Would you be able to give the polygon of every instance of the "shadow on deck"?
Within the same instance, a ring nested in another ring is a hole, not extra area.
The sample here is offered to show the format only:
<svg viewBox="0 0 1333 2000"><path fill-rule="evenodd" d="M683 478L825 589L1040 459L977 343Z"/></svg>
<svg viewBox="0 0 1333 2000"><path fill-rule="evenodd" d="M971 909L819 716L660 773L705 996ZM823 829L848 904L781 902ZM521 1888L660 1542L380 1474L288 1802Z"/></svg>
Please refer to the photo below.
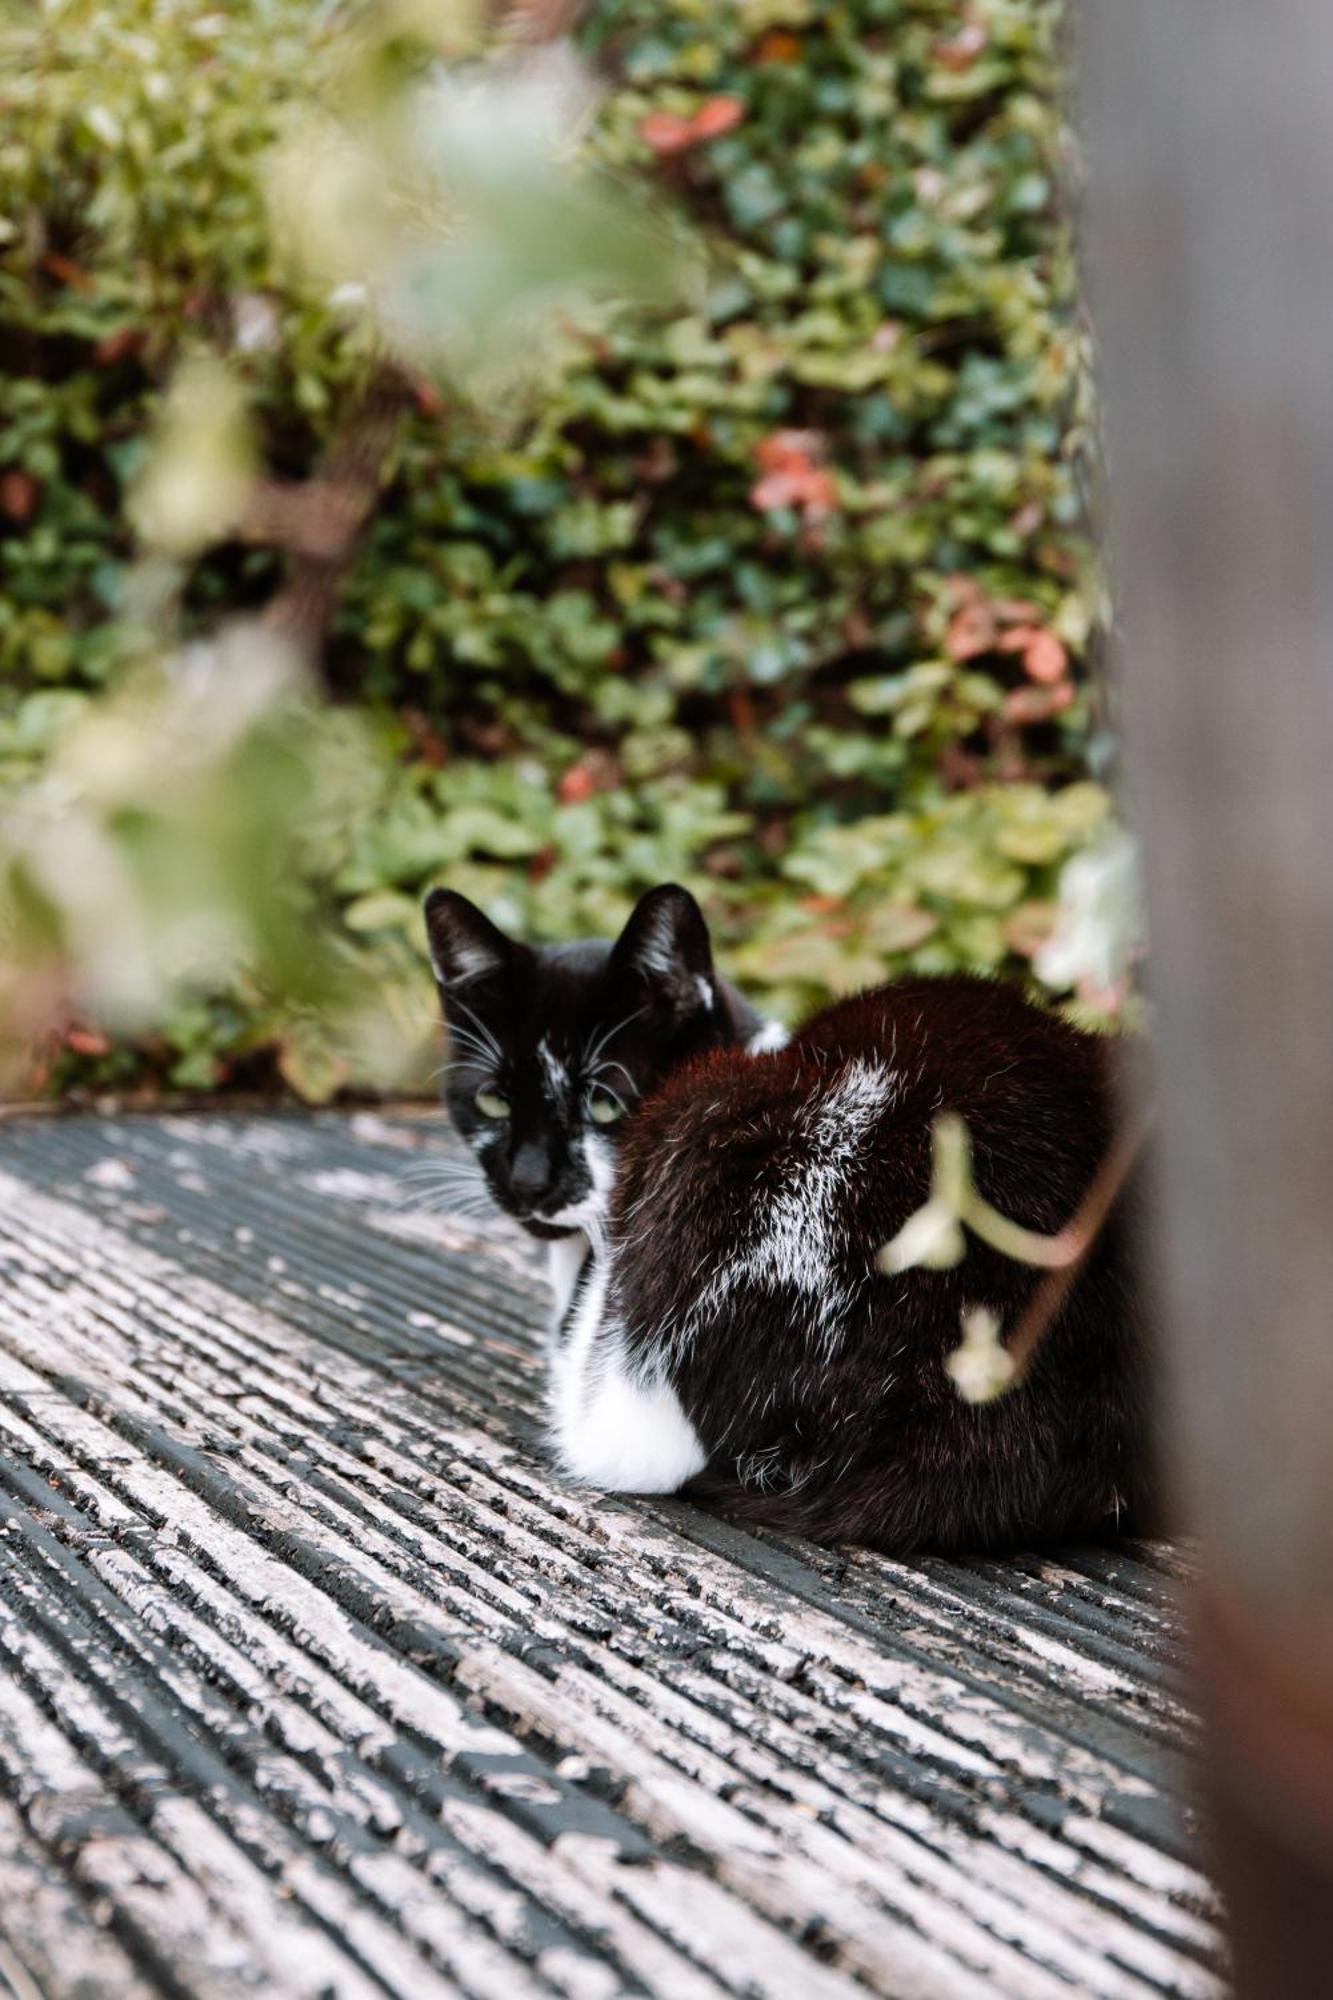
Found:
<svg viewBox="0 0 1333 2000"><path fill-rule="evenodd" d="M356 1995L787 2000L1222 1993L1217 1915L1184 1799L1191 1721L1177 1689L1176 1556L1157 1544L1000 1562L895 1561L742 1534L680 1503L605 1501L556 1484L535 1445L541 1268L516 1232L409 1207L407 1168L445 1136L427 1117L200 1116L0 1126L0 1928L0 1993L112 2000Z"/></svg>

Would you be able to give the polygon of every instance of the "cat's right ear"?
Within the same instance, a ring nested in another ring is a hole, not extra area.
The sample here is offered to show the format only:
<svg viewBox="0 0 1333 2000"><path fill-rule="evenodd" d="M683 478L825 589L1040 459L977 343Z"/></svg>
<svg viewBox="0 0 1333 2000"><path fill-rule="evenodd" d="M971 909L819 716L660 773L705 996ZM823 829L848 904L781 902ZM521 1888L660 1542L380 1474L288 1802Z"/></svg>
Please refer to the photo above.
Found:
<svg viewBox="0 0 1333 2000"><path fill-rule="evenodd" d="M516 947L478 907L456 891L437 887L425 899L424 911L432 964L438 984L446 995L452 990L507 971L513 963Z"/></svg>
<svg viewBox="0 0 1333 2000"><path fill-rule="evenodd" d="M641 897L614 946L607 976L622 983L633 982L647 992L681 1024L696 1016L713 1014L719 1004L707 925L695 898L679 884L662 884Z"/></svg>

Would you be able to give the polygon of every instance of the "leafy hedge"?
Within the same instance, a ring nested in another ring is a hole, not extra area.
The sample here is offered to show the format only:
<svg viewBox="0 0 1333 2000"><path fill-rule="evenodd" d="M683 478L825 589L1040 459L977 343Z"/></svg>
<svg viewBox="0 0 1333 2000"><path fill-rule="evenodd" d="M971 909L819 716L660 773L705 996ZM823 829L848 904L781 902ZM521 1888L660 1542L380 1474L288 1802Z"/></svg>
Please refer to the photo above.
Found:
<svg viewBox="0 0 1333 2000"><path fill-rule="evenodd" d="M614 927L643 886L674 875L701 892L734 970L783 1010L907 966L1023 970L1046 925L1056 873L1109 810L1089 771L1101 729L1087 667L1101 611L1083 521L1090 432L1086 345L1063 190L1069 179L1058 0L595 0L580 36L611 88L588 144L620 173L651 180L690 217L708 246L707 291L688 314L606 325L526 418L447 408L426 383L401 427L386 493L342 589L326 660L336 694L384 716L396 759L325 848L329 880L350 935L399 975L421 949L415 908L425 885L447 878L508 923L548 936ZM71 1L0 28L0 781L39 754L55 691L89 691L114 672L134 554L123 505L154 403L182 351L221 353L245 383L271 470L289 478L313 471L366 369L366 344L337 307L291 288L276 263L264 199L263 160L340 33L338 12L300 0L252 0L225 11L149 0ZM257 996L222 995L166 1027L149 1067L190 1084L225 1080L275 1033ZM233 543L198 560L185 599L195 625L265 601L281 577L272 551ZM113 1077L146 1059L85 1050L59 1076Z"/></svg>

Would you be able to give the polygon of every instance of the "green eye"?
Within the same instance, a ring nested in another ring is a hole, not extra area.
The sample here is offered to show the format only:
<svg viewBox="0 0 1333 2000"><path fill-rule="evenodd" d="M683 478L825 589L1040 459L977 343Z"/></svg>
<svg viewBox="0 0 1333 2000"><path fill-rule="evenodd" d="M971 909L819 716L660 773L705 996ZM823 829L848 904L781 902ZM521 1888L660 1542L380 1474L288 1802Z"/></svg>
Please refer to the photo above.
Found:
<svg viewBox="0 0 1333 2000"><path fill-rule="evenodd" d="M618 1120L624 1113L625 1107L616 1099L604 1094L598 1093L590 1097L587 1101L588 1114L595 1123L602 1125L608 1125Z"/></svg>
<svg viewBox="0 0 1333 2000"><path fill-rule="evenodd" d="M495 1120L504 1120L510 1116L510 1106L508 1101L490 1089L482 1088L477 1091L474 1100L476 1107L485 1117Z"/></svg>

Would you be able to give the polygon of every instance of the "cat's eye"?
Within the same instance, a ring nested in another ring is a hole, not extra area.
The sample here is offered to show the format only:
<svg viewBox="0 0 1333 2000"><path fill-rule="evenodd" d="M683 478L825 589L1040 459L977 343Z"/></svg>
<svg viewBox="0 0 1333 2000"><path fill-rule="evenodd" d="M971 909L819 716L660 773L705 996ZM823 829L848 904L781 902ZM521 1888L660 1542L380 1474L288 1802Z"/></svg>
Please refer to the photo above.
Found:
<svg viewBox="0 0 1333 2000"><path fill-rule="evenodd" d="M617 1121L624 1113L625 1107L618 1099L601 1092L595 1092L587 1100L588 1114L595 1124L608 1125Z"/></svg>
<svg viewBox="0 0 1333 2000"><path fill-rule="evenodd" d="M474 1100L477 1109L486 1117L493 1120L507 1119L510 1115L510 1106L507 1100L494 1091L483 1087L477 1091Z"/></svg>

